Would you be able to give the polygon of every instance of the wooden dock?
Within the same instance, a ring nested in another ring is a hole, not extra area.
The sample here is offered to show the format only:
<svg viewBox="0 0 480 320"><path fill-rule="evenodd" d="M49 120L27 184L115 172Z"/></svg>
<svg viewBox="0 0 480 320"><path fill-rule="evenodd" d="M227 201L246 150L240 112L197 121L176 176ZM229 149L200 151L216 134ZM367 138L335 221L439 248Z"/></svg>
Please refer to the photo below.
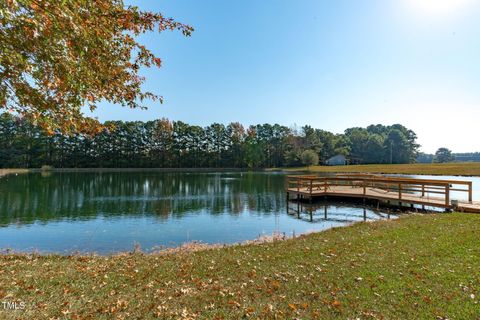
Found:
<svg viewBox="0 0 480 320"><path fill-rule="evenodd" d="M294 197L311 201L316 198L327 197L357 198L375 200L401 206L406 204L411 206L418 205L456 211L475 213L480 213L480 202L473 202L472 181L418 179L360 174L345 174L331 177L307 176L288 176L286 182L287 200ZM467 200L452 199L450 194L454 191L466 193Z"/></svg>

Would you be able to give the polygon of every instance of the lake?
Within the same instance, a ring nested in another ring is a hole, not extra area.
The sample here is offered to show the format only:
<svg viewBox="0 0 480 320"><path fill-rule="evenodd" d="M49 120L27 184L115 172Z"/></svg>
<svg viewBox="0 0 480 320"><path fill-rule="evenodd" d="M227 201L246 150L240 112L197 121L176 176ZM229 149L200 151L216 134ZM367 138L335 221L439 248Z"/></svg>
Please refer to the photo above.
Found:
<svg viewBox="0 0 480 320"><path fill-rule="evenodd" d="M348 203L332 202L319 202L311 207L294 203L287 204L284 188L285 176L280 173L245 172L225 173L167 173L155 171L121 172L51 172L10 175L0 178L0 250L10 249L14 251L69 254L77 252L106 254L133 250L135 243L139 244L144 251L148 252L160 247L170 247L193 241L208 243L236 243L278 233L290 236L346 225L352 222L396 218L384 212L365 208Z"/></svg>

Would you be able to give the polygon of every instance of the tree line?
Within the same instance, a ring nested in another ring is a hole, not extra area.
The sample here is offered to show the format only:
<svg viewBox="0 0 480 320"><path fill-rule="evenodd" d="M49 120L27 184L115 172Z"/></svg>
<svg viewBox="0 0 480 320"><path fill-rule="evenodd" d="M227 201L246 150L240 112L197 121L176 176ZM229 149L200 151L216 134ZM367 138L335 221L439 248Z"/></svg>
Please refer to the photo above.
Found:
<svg viewBox="0 0 480 320"><path fill-rule="evenodd" d="M416 133L399 124L389 126L379 125L372 125L365 128L349 128L342 134L336 134L309 126L291 128L277 124L261 124L245 127L236 121L227 125L215 123L205 127L164 119L144 122L138 121L108 121L104 123L106 129L96 135L48 133L28 120L8 113L2 113L0 117L0 167L5 168L13 167L36 168L46 165L58 168L80 168L99 167L112 168L145 167L172 168L178 167L199 168L256 168L298 166L302 165L302 154L307 150L316 154L321 165L331 157L339 154L344 155L350 164L383 163L410 163L415 161L419 146L416 142Z"/></svg>

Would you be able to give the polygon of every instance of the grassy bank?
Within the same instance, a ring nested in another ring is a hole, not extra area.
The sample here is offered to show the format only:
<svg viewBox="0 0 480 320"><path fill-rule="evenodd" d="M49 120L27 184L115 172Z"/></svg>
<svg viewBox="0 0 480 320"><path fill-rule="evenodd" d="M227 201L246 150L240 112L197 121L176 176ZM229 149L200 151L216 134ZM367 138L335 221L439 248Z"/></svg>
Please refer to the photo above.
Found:
<svg viewBox="0 0 480 320"><path fill-rule="evenodd" d="M480 176L480 163L469 162L467 163L458 163L412 164L385 164L363 165L335 166L316 166L297 168L292 168L282 169L283 171L290 172L301 171L341 173L350 172L373 173L398 174L408 174L431 175L443 175L466 176Z"/></svg>
<svg viewBox="0 0 480 320"><path fill-rule="evenodd" d="M0 318L15 318L41 319L50 317L75 319L150 318L179 318L238 319L242 318L279 319L325 319L330 318L351 319L475 319L479 316L480 300L480 249L478 242L480 231L480 215L453 214L402 217L394 221L362 223L290 240L260 245L236 246L186 254L156 255L131 254L110 257L6 255L0 256L0 301L26 302L24 311L7 311L0 309Z"/></svg>

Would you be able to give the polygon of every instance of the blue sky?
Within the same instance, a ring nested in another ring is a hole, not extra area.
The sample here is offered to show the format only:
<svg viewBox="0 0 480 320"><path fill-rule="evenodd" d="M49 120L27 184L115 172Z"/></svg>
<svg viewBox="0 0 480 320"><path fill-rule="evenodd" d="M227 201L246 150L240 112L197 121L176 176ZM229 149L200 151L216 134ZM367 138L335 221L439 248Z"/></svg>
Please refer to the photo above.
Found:
<svg viewBox="0 0 480 320"><path fill-rule="evenodd" d="M400 123L414 130L418 136L422 151L433 152L439 147L445 146L457 152L480 151L479 127L480 111L480 2L473 0L274 0L150 0L131 1L142 9L157 11L193 26L196 30L190 39L177 32L154 33L143 36L139 39L163 59L162 69L147 69L142 73L148 78L144 88L164 96L165 104L147 103L149 110L132 110L105 104L93 114L101 120L147 120L165 117L203 126L215 122L226 123L238 121L246 125L261 123L278 123L289 126L306 124L341 134L347 127Z"/></svg>

